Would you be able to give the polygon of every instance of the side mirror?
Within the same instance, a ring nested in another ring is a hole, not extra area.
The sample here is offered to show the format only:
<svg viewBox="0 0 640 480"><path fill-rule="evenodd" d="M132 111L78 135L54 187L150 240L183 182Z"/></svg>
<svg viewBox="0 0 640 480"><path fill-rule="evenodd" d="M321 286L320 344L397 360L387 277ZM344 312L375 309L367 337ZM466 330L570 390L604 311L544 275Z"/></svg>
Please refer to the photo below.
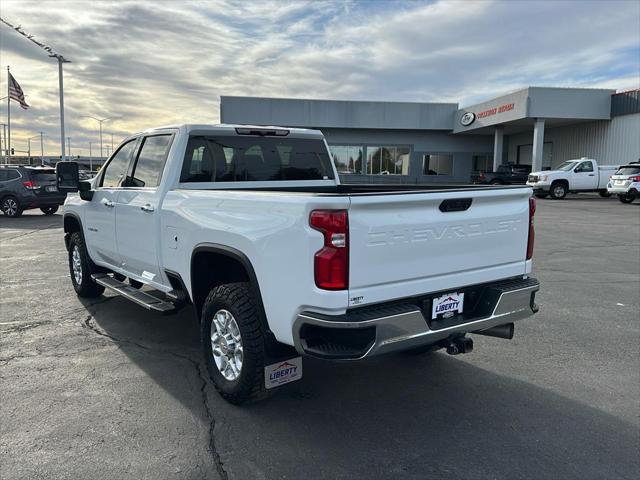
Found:
<svg viewBox="0 0 640 480"><path fill-rule="evenodd" d="M83 200L87 201L91 201L93 197L94 191L93 189L92 191L92 185L90 181L80 181L79 184L79 190L80 198Z"/></svg>
<svg viewBox="0 0 640 480"><path fill-rule="evenodd" d="M56 185L59 191L65 193L78 191L79 187L79 170L77 162L65 161L56 163Z"/></svg>

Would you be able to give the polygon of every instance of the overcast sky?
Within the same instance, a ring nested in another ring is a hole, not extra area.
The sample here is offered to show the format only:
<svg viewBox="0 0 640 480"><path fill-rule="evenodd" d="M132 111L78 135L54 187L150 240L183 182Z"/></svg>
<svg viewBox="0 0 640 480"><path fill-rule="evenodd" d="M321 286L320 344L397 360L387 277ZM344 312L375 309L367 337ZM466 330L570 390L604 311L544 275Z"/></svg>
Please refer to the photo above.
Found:
<svg viewBox="0 0 640 480"><path fill-rule="evenodd" d="M246 95L302 98L456 102L465 105L529 85L626 89L640 86L640 1L483 1L477 2L361 1L215 1L200 2L162 1L106 2L1 0L0 15L73 61L64 70L66 127L74 154L87 154L90 140L98 145L97 122L81 116L121 117L104 125L108 144L114 132L116 144L122 136L149 127L178 122L218 123L220 95ZM12 146L26 150L27 138L43 130L46 134L45 153L59 154L58 80L56 63L25 38L0 23L1 96L6 95L6 64L22 87L32 108L25 112L12 102ZM2 122L6 122L6 99L0 111Z"/></svg>

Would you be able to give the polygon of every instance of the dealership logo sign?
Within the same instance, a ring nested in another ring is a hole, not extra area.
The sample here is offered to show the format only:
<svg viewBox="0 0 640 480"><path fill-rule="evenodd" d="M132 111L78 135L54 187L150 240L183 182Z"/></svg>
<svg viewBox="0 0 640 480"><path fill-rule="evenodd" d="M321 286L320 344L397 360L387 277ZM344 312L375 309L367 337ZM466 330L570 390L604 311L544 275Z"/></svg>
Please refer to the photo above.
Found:
<svg viewBox="0 0 640 480"><path fill-rule="evenodd" d="M469 126L470 125L475 121L476 117L475 113L471 112L467 112L461 117L460 121L461 125L465 126Z"/></svg>

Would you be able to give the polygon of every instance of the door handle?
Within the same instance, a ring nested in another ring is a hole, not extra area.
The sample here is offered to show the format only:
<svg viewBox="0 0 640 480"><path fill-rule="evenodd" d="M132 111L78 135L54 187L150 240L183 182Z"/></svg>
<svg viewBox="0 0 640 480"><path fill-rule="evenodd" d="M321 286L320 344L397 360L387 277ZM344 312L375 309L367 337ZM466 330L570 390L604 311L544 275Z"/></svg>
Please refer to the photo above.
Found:
<svg viewBox="0 0 640 480"><path fill-rule="evenodd" d="M593 174L589 174L589 176L595 176L595 174L591 173Z"/></svg>
<svg viewBox="0 0 640 480"><path fill-rule="evenodd" d="M101 202L104 206L112 208L115 206L114 202L109 200L105 198L104 197L101 201Z"/></svg>
<svg viewBox="0 0 640 480"><path fill-rule="evenodd" d="M150 204L146 204L141 207L141 209L142 211L147 212L152 212L154 211L154 207Z"/></svg>

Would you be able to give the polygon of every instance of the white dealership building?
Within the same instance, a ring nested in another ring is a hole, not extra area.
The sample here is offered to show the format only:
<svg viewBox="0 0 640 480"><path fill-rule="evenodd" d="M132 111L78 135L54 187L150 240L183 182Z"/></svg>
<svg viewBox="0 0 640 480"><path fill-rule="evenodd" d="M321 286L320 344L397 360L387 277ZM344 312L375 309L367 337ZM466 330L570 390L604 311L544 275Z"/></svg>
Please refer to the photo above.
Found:
<svg viewBox="0 0 640 480"><path fill-rule="evenodd" d="M476 104L462 107L455 103L429 103L321 100L225 96L221 97L220 116L222 123L287 126L319 129L325 134L335 162L344 180L352 182L398 182L407 183L468 181L473 172L492 170L502 163L531 164L535 170L552 168L569 159L584 157L594 158L602 164L620 164L638 160L640 156L640 90L621 92L604 89L529 87Z"/></svg>

